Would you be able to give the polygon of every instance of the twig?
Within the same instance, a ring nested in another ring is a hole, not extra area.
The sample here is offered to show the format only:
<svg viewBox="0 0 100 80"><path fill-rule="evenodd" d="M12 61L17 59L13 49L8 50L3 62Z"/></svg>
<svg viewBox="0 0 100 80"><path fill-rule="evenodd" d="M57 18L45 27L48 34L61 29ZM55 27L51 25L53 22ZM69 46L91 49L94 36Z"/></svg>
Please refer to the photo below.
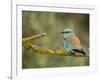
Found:
<svg viewBox="0 0 100 80"><path fill-rule="evenodd" d="M39 38L43 37L47 35L46 33L42 33L42 34L35 35L25 38L22 39L22 42L28 42Z"/></svg>

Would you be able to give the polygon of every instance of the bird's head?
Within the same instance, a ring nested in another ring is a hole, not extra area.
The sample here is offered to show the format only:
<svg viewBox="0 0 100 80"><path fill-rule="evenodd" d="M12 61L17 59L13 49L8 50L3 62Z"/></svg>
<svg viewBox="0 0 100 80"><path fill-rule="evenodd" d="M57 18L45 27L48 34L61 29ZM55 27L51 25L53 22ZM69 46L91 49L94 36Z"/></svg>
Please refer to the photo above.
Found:
<svg viewBox="0 0 100 80"><path fill-rule="evenodd" d="M73 35L73 30L69 29L63 29L65 30L60 33L64 34L64 37L68 37Z"/></svg>

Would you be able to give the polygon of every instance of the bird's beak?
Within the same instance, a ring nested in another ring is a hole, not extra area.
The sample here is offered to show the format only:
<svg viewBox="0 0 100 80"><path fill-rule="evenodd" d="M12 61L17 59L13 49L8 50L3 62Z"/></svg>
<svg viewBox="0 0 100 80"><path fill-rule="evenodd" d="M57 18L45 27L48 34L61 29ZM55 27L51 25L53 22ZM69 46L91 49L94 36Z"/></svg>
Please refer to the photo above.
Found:
<svg viewBox="0 0 100 80"><path fill-rule="evenodd" d="M64 34L67 33L63 31L60 33Z"/></svg>

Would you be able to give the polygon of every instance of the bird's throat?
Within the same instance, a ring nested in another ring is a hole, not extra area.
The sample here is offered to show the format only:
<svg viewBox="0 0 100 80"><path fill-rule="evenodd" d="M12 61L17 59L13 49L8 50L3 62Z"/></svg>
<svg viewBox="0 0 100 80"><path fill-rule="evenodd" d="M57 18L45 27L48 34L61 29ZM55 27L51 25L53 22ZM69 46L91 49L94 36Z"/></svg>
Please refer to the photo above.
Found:
<svg viewBox="0 0 100 80"><path fill-rule="evenodd" d="M64 38L68 38L69 37L73 35L71 34L64 34Z"/></svg>

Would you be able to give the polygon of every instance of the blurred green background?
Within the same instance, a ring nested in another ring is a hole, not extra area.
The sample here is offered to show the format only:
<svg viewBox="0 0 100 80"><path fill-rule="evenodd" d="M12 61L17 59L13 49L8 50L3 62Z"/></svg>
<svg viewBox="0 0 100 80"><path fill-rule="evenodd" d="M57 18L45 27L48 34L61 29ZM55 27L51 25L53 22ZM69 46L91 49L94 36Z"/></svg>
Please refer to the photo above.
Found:
<svg viewBox="0 0 100 80"><path fill-rule="evenodd" d="M33 41L33 44L43 47L45 47L53 50L58 49L60 49L65 50L63 42L63 36L60 32L64 30L65 28L69 28L73 30L80 40L83 48L86 49L90 48L89 47L89 14L77 13L61 13L49 12L45 12L27 11L22 11L22 38L28 37L34 35L42 33L47 33L47 36ZM81 66L88 66L89 64L89 57L80 57L64 56L52 55L44 54L46 55L41 54L37 54L37 53L30 49L27 49L23 47L22 54L22 67L23 69L30 68L40 68L57 67L64 67Z"/></svg>

